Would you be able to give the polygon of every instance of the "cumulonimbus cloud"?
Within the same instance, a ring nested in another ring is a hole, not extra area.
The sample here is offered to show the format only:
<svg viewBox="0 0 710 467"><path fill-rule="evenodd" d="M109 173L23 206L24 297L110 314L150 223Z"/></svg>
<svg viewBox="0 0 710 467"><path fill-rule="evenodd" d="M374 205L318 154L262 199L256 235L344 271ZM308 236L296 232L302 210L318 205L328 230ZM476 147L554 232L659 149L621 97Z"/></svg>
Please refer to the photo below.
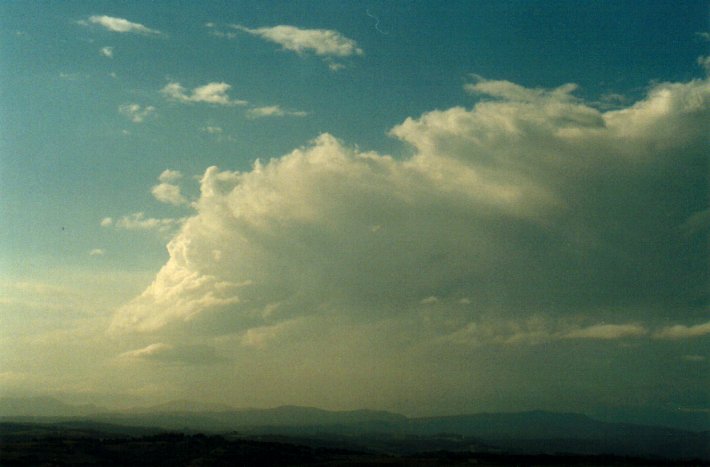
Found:
<svg viewBox="0 0 710 467"><path fill-rule="evenodd" d="M433 336L450 336L459 343L473 338L506 343L569 339L611 340L643 337L664 322L688 322L707 295L708 265L703 261L704 236L686 234L681 226L706 208L706 123L710 115L710 83L706 80L655 85L644 99L625 108L603 112L574 97L572 84L551 90L529 89L504 81L477 79L466 88L482 99L471 108L457 107L429 112L396 125L389 133L414 148L412 156L402 159L356 149L325 133L309 145L241 173L210 167L202 177L195 215L185 221L168 245L170 258L143 293L115 312L113 330L155 332L190 321L216 333L242 332L251 344L265 342L256 331L313 314L346 315L355 320L424 319ZM665 334L698 334L706 328L670 328ZM572 324L564 328L547 325L559 318ZM623 306L623 319L608 311ZM509 327L500 338L492 334ZM268 337L276 340L285 329Z"/></svg>

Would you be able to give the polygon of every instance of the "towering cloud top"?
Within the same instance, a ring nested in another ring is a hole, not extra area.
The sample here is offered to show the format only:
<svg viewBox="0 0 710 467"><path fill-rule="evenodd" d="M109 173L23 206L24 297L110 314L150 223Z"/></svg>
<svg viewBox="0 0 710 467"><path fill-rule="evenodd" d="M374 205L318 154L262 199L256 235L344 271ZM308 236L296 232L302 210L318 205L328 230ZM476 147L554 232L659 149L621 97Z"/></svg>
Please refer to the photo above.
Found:
<svg viewBox="0 0 710 467"><path fill-rule="evenodd" d="M197 210L168 245L170 258L150 287L116 314L113 329L152 331L197 320L213 333L242 332L253 342L256 330L318 314L372 320L411 318L424 310L438 310L428 320L434 334L455 342L515 342L545 339L612 339L690 335L676 329L648 333L671 318L657 306L690 307L707 294L702 238L684 234L683 225L708 208L704 199L705 127L709 114L709 81L657 85L644 100L622 110L601 112L572 95L572 84L551 90L525 88L509 82L479 79L465 88L488 97L470 109L458 107L410 118L391 130L391 134L416 148L413 156L403 160L372 152L359 152L326 133L307 146L242 173L209 168L202 177ZM623 299L626 308L623 318L610 318L608 310Z"/></svg>

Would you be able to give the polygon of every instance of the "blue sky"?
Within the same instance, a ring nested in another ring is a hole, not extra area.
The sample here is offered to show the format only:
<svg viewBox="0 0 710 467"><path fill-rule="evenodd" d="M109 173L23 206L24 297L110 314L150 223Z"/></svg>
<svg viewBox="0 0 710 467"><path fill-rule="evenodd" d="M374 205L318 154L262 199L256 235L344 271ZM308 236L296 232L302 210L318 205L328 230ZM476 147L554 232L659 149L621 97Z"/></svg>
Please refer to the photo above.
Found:
<svg viewBox="0 0 710 467"><path fill-rule="evenodd" d="M586 407L631 405L622 394L654 386L643 402L658 410L676 406L707 410L707 285L707 165L702 128L708 112L708 2L501 2L126 2L5 2L0 8L0 216L0 279L5 297L1 391L14 392L41 383L68 397L79 392L114 401L158 401L162 395L253 405L300 403L338 408L361 406L425 412L518 408L575 408L575 397L559 398L545 377L530 382L541 394L532 398L510 388L497 398L498 384L513 388L549 359L558 371L590 365L591 380L564 373L562 389L592 401ZM240 395L196 388L197 381L215 382L235 370L248 374ZM120 386L121 398L100 382L105 375L141 384ZM283 377L292 383L290 398L264 390ZM326 379L325 367L331 380L317 396L302 382ZM621 378L617 390L594 386L594 378ZM645 363L620 359L631 346L639 347ZM307 362L292 376L285 355ZM443 357L438 382L423 377ZM387 388L375 397L366 378ZM579 346L579 358L566 358L570 345ZM603 363L592 361L604 345ZM492 383L470 383L474 374Z"/></svg>

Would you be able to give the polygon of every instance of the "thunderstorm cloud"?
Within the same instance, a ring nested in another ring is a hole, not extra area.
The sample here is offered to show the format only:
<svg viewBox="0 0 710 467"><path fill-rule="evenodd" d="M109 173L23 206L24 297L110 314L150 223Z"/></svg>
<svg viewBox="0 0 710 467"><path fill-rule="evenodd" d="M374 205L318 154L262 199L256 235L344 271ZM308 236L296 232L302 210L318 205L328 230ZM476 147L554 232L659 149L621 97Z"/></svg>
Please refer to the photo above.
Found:
<svg viewBox="0 0 710 467"><path fill-rule="evenodd" d="M653 337L675 339L706 335L702 305L707 302L706 229L701 225L689 236L683 226L707 210L707 122L709 117L710 83L706 80L655 85L643 99L628 107L604 112L574 96L574 84L551 89L530 89L505 81L490 81L477 76L464 88L481 99L471 108L457 107L429 112L393 127L389 133L413 149L406 159L359 150L328 134L322 134L306 146L241 173L209 167L202 176L195 211L168 244L169 259L142 294L116 311L112 331L158 333L193 328L210 335L237 334L243 345L262 346L318 320L355 323L403 323L428 330L425 335L448 342L530 343L556 339L612 341ZM162 190L153 194L175 204L183 201L177 194Z"/></svg>

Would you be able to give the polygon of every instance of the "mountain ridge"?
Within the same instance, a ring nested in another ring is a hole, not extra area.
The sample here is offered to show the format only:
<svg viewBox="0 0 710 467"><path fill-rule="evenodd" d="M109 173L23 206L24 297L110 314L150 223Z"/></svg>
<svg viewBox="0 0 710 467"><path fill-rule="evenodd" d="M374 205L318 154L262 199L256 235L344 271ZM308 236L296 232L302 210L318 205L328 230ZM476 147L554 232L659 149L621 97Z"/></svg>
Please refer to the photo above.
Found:
<svg viewBox="0 0 710 467"><path fill-rule="evenodd" d="M501 447L509 452L605 454L638 455L674 458L695 458L710 459L710 431L697 432L666 427L600 421L586 415L572 412L552 412L540 410L500 413L489 412L435 417L409 417L392 412L371 410L334 411L312 407L287 405L266 409L236 409L229 406L193 403L189 401L179 400L153 406L121 411L86 412L103 407L91 405L76 406L75 414L67 413L71 405L52 398L27 399L29 402L42 402L24 415L18 413L19 399L0 399L0 421L27 421L47 423L65 422L98 423L140 427L153 427L172 431L216 433L244 433L256 436L280 434L288 436L317 437L326 435L346 438L395 439L400 437L426 439L439 439L443 436L459 439L461 448L478 443ZM200 408L228 410L199 411Z"/></svg>

